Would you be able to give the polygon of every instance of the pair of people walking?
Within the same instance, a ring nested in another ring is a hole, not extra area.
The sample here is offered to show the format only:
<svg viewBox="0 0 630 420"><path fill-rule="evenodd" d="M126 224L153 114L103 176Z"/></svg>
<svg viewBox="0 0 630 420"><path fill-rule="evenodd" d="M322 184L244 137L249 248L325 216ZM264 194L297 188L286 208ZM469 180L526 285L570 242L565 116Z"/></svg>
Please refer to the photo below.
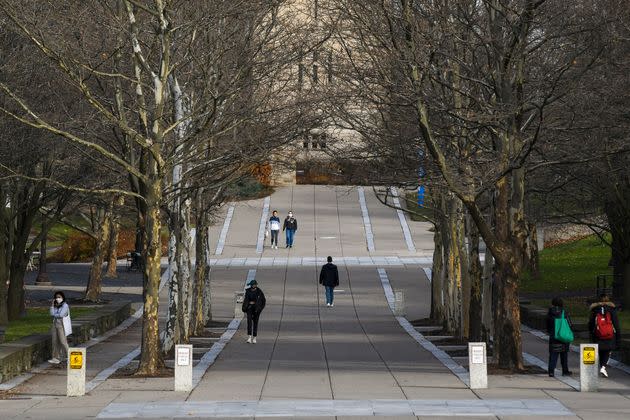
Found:
<svg viewBox="0 0 630 420"><path fill-rule="evenodd" d="M598 345L599 364L601 376L608 377L607 368L611 352L619 347L621 336L620 327L615 305L606 294L601 294L598 301L590 306L589 327L590 341ZM568 367L568 353L570 349L570 345L573 340L572 323L568 313L564 310L562 298L556 297L552 301L547 317L547 328L549 336L549 359L548 370L549 376L553 377L558 358L560 358L563 376L572 374Z"/></svg>
<svg viewBox="0 0 630 420"><path fill-rule="evenodd" d="M298 227L297 220L293 215L293 211L289 211L282 225L282 229L286 235L286 248L292 248L294 240L295 233ZM274 210L267 224L271 239L271 249L278 249L278 239L280 228L280 219L278 216L278 211Z"/></svg>

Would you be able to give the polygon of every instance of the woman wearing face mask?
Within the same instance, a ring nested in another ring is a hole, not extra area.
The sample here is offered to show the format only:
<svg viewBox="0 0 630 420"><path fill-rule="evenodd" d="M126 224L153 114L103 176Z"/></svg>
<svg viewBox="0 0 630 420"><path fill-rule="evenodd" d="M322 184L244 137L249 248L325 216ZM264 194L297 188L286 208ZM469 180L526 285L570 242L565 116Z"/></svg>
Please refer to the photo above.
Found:
<svg viewBox="0 0 630 420"><path fill-rule="evenodd" d="M69 307L65 300L65 295L59 291L54 294L54 298L50 310L50 314L54 320L51 328L52 340L52 358L48 362L52 364L58 364L67 357L68 345L67 339L66 337L72 333L71 328L70 314Z"/></svg>
<svg viewBox="0 0 630 420"><path fill-rule="evenodd" d="M292 211L289 211L287 216L284 221L283 229L286 233L286 248L292 248L295 233L297 230L297 219L293 217Z"/></svg>

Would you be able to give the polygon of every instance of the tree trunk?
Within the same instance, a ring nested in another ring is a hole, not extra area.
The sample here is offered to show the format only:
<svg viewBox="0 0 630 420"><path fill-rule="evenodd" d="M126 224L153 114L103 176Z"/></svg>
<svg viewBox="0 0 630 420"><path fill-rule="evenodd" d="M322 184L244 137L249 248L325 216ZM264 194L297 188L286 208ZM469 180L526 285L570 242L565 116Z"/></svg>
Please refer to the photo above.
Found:
<svg viewBox="0 0 630 420"><path fill-rule="evenodd" d="M444 325L444 292L443 288L444 272L444 249L442 241L443 218L436 214L435 220L434 245L431 285L431 319L437 322L441 325Z"/></svg>
<svg viewBox="0 0 630 420"><path fill-rule="evenodd" d="M493 327L493 316L494 312L493 307L493 297L494 259L490 251L486 248L485 253L482 280L483 284L482 297L482 341L490 342L489 339L492 335Z"/></svg>
<svg viewBox="0 0 630 420"><path fill-rule="evenodd" d="M463 211L462 202L449 192L446 196L446 228L442 230L444 247L446 277L445 290L445 325L447 332L459 337L463 337L463 331L462 286L465 268L467 266L464 246L464 234Z"/></svg>
<svg viewBox="0 0 630 420"><path fill-rule="evenodd" d="M206 323L204 313L204 301L209 297L204 295L204 289L206 285L206 277L208 276L209 268L206 258L208 243L208 235L207 216L203 209L201 196L204 190L200 190L197 195L198 197L195 238L195 259L196 263L195 267L192 298L193 296L193 302L190 323L191 321L190 329L191 335L197 336L202 334Z"/></svg>
<svg viewBox="0 0 630 420"><path fill-rule="evenodd" d="M209 225L206 229L206 233L205 235L206 239L205 250L204 263L205 267L203 275L204 284L203 291L203 326L207 325L212 319L212 305L211 298L212 300L211 285L211 269L208 263L211 254L209 239L210 241L210 229Z"/></svg>
<svg viewBox="0 0 630 420"><path fill-rule="evenodd" d="M470 218L467 218L467 226L469 249L469 275L471 287L470 289L469 326L469 340L475 342L485 341L482 319L483 314L482 299L483 290L482 279L482 270L479 252L479 233L476 227Z"/></svg>
<svg viewBox="0 0 630 420"><path fill-rule="evenodd" d="M110 227L110 232L108 244L107 257L107 270L105 276L109 278L117 278L117 261L118 257L117 253L119 236L120 228L119 216L115 213L113 213L111 218Z"/></svg>
<svg viewBox="0 0 630 420"><path fill-rule="evenodd" d="M528 226L527 257L527 266L528 266L531 278L536 280L540 279L539 260L538 237L537 232L537 228L535 223L529 223Z"/></svg>
<svg viewBox="0 0 630 420"><path fill-rule="evenodd" d="M180 342L180 333L177 322L178 300L179 272L177 264L176 251L179 233L174 214L169 220L170 227L170 231L168 249L168 297L167 320L162 342L162 351L166 354L173 348L174 344Z"/></svg>
<svg viewBox="0 0 630 420"><path fill-rule="evenodd" d="M28 237L33 223L33 217L30 216L18 217L15 232L13 237L14 241L12 245L9 273L8 299L7 303L9 320L16 320L23 316L26 312L25 305L24 282L24 277L28 260L31 256L25 254Z"/></svg>
<svg viewBox="0 0 630 420"><path fill-rule="evenodd" d="M8 325L8 307L7 303L8 293L7 283L9 276L9 267L7 251L7 241L4 235L0 235L0 325Z"/></svg>
<svg viewBox="0 0 630 420"><path fill-rule="evenodd" d="M101 293L102 285L103 265L106 254L106 249L109 245L110 239L111 206L105 210L101 208L97 210L97 219L100 221L96 237L93 259L89 275L88 283L85 294L85 300L94 302L98 301Z"/></svg>
<svg viewBox="0 0 630 420"><path fill-rule="evenodd" d="M140 363L136 375L156 375L164 366L160 345L158 316L159 304L159 290L161 274L160 264L162 255L160 238L161 229L160 205L162 197L162 182L158 179L147 186L148 191L145 197L146 202L144 215L145 225L145 233L143 255L145 261L144 268L144 306Z"/></svg>

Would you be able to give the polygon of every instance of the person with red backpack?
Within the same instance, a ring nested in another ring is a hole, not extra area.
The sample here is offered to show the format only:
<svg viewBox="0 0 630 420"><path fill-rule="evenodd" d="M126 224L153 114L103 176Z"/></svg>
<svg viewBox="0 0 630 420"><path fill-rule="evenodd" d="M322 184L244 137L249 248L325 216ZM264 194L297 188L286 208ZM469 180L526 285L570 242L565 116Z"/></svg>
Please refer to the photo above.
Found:
<svg viewBox="0 0 630 420"><path fill-rule="evenodd" d="M591 314L589 321L589 329L592 342L598 344L600 372L603 376L608 377L607 366L610 357L611 351L618 348L621 338L621 333L615 305L606 294L601 294L598 302L594 303L590 306Z"/></svg>

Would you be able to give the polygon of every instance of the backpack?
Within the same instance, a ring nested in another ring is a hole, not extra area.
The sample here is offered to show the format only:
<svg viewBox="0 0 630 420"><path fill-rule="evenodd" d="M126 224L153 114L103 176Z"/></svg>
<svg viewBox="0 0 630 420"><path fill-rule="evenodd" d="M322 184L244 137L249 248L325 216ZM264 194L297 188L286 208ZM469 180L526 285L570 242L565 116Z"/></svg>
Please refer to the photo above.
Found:
<svg viewBox="0 0 630 420"><path fill-rule="evenodd" d="M601 312L596 313L595 324L595 335L597 339L604 340L609 340L614 338L615 330L613 325L611 313L608 311L604 311L603 306Z"/></svg>

